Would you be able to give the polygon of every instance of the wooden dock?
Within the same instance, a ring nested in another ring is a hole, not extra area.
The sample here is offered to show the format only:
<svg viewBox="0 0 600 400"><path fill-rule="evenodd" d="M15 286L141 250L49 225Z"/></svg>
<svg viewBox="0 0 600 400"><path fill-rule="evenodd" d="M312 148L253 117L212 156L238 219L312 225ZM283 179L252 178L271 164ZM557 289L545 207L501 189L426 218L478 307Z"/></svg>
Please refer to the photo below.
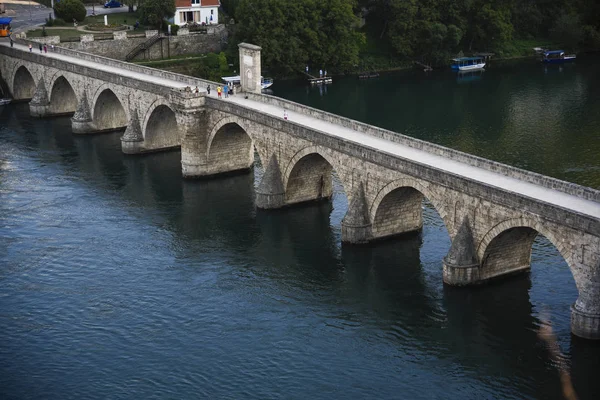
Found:
<svg viewBox="0 0 600 400"><path fill-rule="evenodd" d="M311 75L304 71L302 71L308 78L309 83L312 84L331 84L333 81L331 76L317 77Z"/></svg>
<svg viewBox="0 0 600 400"><path fill-rule="evenodd" d="M312 84L331 84L333 81L331 77L323 77L321 78L309 78L308 81Z"/></svg>

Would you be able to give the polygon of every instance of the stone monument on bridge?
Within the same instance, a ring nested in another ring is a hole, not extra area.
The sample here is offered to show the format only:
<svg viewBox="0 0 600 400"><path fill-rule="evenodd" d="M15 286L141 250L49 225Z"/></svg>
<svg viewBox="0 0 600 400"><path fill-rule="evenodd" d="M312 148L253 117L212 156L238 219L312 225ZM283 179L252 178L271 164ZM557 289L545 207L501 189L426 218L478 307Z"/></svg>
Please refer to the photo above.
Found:
<svg viewBox="0 0 600 400"><path fill-rule="evenodd" d="M242 92L256 93L260 94L262 89L261 82L261 47L246 43L241 43L238 45L239 49L240 75Z"/></svg>

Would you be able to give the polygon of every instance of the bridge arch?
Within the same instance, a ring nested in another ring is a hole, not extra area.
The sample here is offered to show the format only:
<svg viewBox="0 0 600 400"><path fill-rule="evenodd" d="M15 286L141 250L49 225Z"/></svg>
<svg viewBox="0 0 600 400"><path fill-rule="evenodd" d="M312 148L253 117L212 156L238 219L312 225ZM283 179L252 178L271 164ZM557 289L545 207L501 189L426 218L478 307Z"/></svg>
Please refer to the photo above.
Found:
<svg viewBox="0 0 600 400"><path fill-rule="evenodd" d="M73 88L69 81L65 77L64 75L57 73L52 79L49 85L51 89L49 98L50 102L50 113L54 115L74 113L77 108L77 97Z"/></svg>
<svg viewBox="0 0 600 400"><path fill-rule="evenodd" d="M179 146L181 144L180 135L175 112L171 107L170 103L161 98L155 101L148 109L143 121L142 128L144 139L144 147L149 150L160 149Z"/></svg>
<svg viewBox="0 0 600 400"><path fill-rule="evenodd" d="M99 131L111 131L125 128L128 123L128 117L122 102L108 84L104 84L95 91L92 102L92 117L95 128Z"/></svg>
<svg viewBox="0 0 600 400"><path fill-rule="evenodd" d="M206 155L209 165L220 164L219 169L226 171L233 171L246 169L254 163L254 142L246 123L240 119L235 117L226 117L217 122L209 134Z"/></svg>
<svg viewBox="0 0 600 400"><path fill-rule="evenodd" d="M421 229L423 224L422 219L422 208L423 198L427 199L441 218L447 230L450 225L445 215L443 205L429 188L416 179L407 177L390 182L379 191L371 205L370 209L370 213L372 220L372 231L374 239L382 238L413 231Z"/></svg>
<svg viewBox="0 0 600 400"><path fill-rule="evenodd" d="M297 152L288 163L283 178L283 182L285 189L286 204L291 204L320 199L330 198L333 193L333 184L332 173L339 170L337 165L330 156L325 149L318 146L309 146ZM339 175L344 192L346 186Z"/></svg>
<svg viewBox="0 0 600 400"><path fill-rule="evenodd" d="M36 83L34 79L32 74L27 67L23 65L19 65L16 69L14 75L12 83L12 94L14 100L27 100L32 98L35 92L36 87Z"/></svg>
<svg viewBox="0 0 600 400"><path fill-rule="evenodd" d="M477 248L477 254L481 262L480 275L481 279L487 279L513 271L529 269L533 244L538 234L544 236L559 252L569 267L571 272L575 278L572 254L564 243L558 239L554 232L536 221L526 217L522 217L504 221L496 225L484 235ZM575 282L579 289L579 283L576 278Z"/></svg>

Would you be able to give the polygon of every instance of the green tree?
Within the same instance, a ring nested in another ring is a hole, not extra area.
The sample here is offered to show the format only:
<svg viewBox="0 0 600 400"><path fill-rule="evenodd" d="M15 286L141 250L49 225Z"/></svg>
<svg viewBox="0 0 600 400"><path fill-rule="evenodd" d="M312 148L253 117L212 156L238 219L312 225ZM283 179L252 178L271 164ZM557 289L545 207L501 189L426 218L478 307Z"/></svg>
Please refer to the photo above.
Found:
<svg viewBox="0 0 600 400"><path fill-rule="evenodd" d="M316 68L323 68L332 71L345 71L358 63L359 48L364 41L364 35L357 31L358 19L354 13L355 0L331 0L327 1L313 0L240 0L236 10L236 25L235 42L245 41L262 46L262 61L265 68L275 73L288 74L302 70L308 64Z"/></svg>
<svg viewBox="0 0 600 400"><path fill-rule="evenodd" d="M175 12L175 0L145 0L138 9L140 14L141 23L160 28L165 19L173 17Z"/></svg>
<svg viewBox="0 0 600 400"><path fill-rule="evenodd" d="M214 53L210 53L204 58L200 61L196 69L196 75L202 78L217 82L221 82L221 77L229 73L229 68L227 60L225 53L222 52L218 54Z"/></svg>
<svg viewBox="0 0 600 400"><path fill-rule="evenodd" d="M562 44L571 50L578 48L584 37L584 31L579 16L575 14L563 14L557 18L553 28L550 31L550 37L554 42Z"/></svg>
<svg viewBox="0 0 600 400"><path fill-rule="evenodd" d="M69 22L76 20L80 22L84 20L86 15L86 10L84 4L79 0L63 0L57 3L56 2L54 9L57 17Z"/></svg>

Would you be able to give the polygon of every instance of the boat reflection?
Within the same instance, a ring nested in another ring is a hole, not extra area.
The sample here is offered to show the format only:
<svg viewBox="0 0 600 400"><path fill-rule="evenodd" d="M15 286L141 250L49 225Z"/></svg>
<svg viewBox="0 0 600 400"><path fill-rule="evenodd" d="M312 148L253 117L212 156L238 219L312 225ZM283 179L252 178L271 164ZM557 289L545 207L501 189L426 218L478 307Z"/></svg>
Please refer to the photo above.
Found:
<svg viewBox="0 0 600 400"><path fill-rule="evenodd" d="M467 71L460 71L457 73L457 77L456 79L457 83L464 83L477 81L481 80L485 71L485 69L477 69L479 70Z"/></svg>

